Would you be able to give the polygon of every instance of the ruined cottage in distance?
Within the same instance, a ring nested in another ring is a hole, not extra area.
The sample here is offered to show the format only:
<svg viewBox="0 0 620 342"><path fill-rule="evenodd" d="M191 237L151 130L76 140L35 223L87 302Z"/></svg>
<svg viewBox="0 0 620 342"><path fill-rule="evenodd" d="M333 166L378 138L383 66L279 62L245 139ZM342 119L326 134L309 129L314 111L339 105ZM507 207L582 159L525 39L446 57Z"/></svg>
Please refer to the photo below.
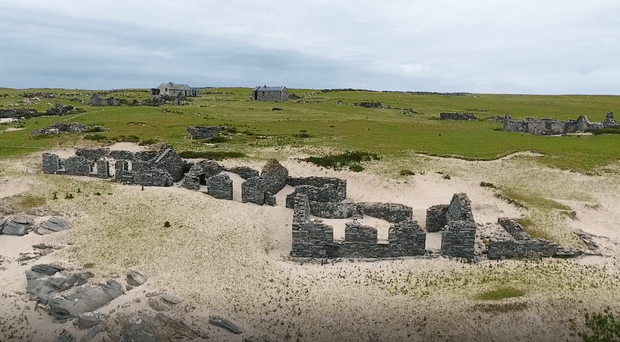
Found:
<svg viewBox="0 0 620 342"><path fill-rule="evenodd" d="M159 95L175 97L177 96L194 97L198 96L199 90L196 88L192 88L185 84L176 84L172 82L167 82L169 83L164 83L160 84L157 88L150 89L150 94L154 96Z"/></svg>
<svg viewBox="0 0 620 342"><path fill-rule="evenodd" d="M252 91L252 99L255 101L272 101L281 102L288 101L289 97L289 93L287 88L283 86L269 86L265 85L255 87Z"/></svg>

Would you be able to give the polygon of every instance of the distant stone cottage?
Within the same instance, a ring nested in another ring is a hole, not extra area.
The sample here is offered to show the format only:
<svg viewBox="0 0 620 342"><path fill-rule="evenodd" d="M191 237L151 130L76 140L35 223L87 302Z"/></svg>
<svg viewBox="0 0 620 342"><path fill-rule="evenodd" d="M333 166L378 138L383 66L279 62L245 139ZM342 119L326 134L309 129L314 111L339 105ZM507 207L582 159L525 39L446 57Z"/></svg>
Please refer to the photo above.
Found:
<svg viewBox="0 0 620 342"><path fill-rule="evenodd" d="M252 91L252 99L255 101L275 101L280 102L287 101L289 98L288 89L283 86L269 86L263 85L265 86L261 86L255 87Z"/></svg>
<svg viewBox="0 0 620 342"><path fill-rule="evenodd" d="M160 84L157 88L152 88L150 91L151 95L155 96L156 95L161 95L175 97L181 95L187 97L194 97L198 96L199 90L196 88L192 88L185 84L176 84L172 82L167 82L169 83L164 83Z"/></svg>

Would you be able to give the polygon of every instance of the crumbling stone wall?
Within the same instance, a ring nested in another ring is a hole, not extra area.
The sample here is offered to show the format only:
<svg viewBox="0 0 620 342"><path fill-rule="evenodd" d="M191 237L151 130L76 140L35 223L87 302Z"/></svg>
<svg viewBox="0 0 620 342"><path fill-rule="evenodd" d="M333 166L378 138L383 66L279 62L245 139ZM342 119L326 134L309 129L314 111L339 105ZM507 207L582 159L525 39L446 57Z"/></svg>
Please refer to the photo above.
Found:
<svg viewBox="0 0 620 342"><path fill-rule="evenodd" d="M426 212L426 230L429 232L438 232L442 230L448 223L446 214L447 214L448 205L442 204L439 205L435 205L428 208Z"/></svg>
<svg viewBox="0 0 620 342"><path fill-rule="evenodd" d="M297 195L301 193L307 194L310 201L319 202L331 202L336 203L342 201L342 189L340 189L334 184L326 184L321 187L311 186L313 185L301 185L296 187L293 193L287 195L286 200L286 208L292 208L294 204L294 199Z"/></svg>
<svg viewBox="0 0 620 342"><path fill-rule="evenodd" d="M570 119L565 121L550 119L542 119L538 120L528 117L522 121L512 120L510 115L506 115L504 119L504 131L528 133L536 135L557 135L581 132L589 132L604 128L620 128L620 126L615 121L613 112L607 112L606 119L602 122L590 122L586 116L582 115L575 120Z"/></svg>
<svg viewBox="0 0 620 342"><path fill-rule="evenodd" d="M383 219L391 223L395 223L407 220L411 220L413 216L413 210L411 207L400 204L392 203L368 202L360 202L356 204L360 209L363 215L367 215L373 217Z"/></svg>
<svg viewBox="0 0 620 342"><path fill-rule="evenodd" d="M282 190L286 184L289 171L276 161L272 160L267 163L263 168L260 176L258 177L251 178L242 183L242 202L245 203L247 202L261 205L266 204L271 205L275 205L275 194Z"/></svg>
<svg viewBox="0 0 620 342"><path fill-rule="evenodd" d="M66 106L64 106L60 103L56 103L55 105L50 108L46 109L46 114L51 115L60 116L68 113L74 109L74 107L70 105Z"/></svg>
<svg viewBox="0 0 620 342"><path fill-rule="evenodd" d="M454 195L446 211L446 216L447 224L443 231L441 245L441 253L447 256L465 258L471 260L475 259L475 246L476 226L471 209L471 204L466 194L462 193Z"/></svg>
<svg viewBox="0 0 620 342"><path fill-rule="evenodd" d="M390 227L388 240L390 245L389 256L395 257L404 256L409 256L424 255L426 252L425 248L426 246L426 233L415 220L406 220L395 224Z"/></svg>
<svg viewBox="0 0 620 342"><path fill-rule="evenodd" d="M475 114L463 112L461 113L457 113L444 112L440 113L440 120L459 120L470 121L479 119L474 115Z"/></svg>
<svg viewBox="0 0 620 342"><path fill-rule="evenodd" d="M12 119L29 118L34 117L39 115L38 111L35 109L23 108L19 108L17 109L0 109L0 118L14 118Z"/></svg>
<svg viewBox="0 0 620 342"><path fill-rule="evenodd" d="M102 98L101 98L99 94L92 94L90 100L89 104L92 106L119 106L122 104L121 100L110 97L106 99Z"/></svg>
<svg viewBox="0 0 620 342"><path fill-rule="evenodd" d="M555 243L544 239L533 239L516 220L507 218L499 218L498 222L512 237L511 239L495 240L490 241L489 245L488 254L488 259L504 259L520 257L546 257L558 255L559 246Z"/></svg>
<svg viewBox="0 0 620 342"><path fill-rule="evenodd" d="M218 131L226 130L228 128L224 126L211 126L207 127L201 126L194 126L192 127L188 127L187 129L192 139L206 139L213 138Z"/></svg>
<svg viewBox="0 0 620 342"><path fill-rule="evenodd" d="M31 132L31 135L52 134L58 134L61 132L104 132L109 130L106 127L100 126L90 126L77 123L68 123L70 124L62 123L53 123L48 128L36 129Z"/></svg>
<svg viewBox="0 0 620 342"><path fill-rule="evenodd" d="M227 174L222 173L211 177L206 180L207 185L208 189L208 194L220 199L233 200L233 183Z"/></svg>
<svg viewBox="0 0 620 342"><path fill-rule="evenodd" d="M318 258L333 257L337 256L337 246L333 240L333 228L317 220L309 220L309 205L307 195L301 194L295 198L295 202L292 229L292 246L291 255L297 257L311 257Z"/></svg>
<svg viewBox="0 0 620 342"><path fill-rule="evenodd" d="M346 190L347 184L346 180L333 177L287 177L287 184L296 187L304 185L312 186L318 188L322 188L326 186L331 186L335 188L334 192L330 194L330 202L338 202L342 201L346 199Z"/></svg>
<svg viewBox="0 0 620 342"><path fill-rule="evenodd" d="M180 186L188 189L195 190L200 190L200 176L204 176L204 172L201 167L196 165L192 165L189 170L184 176L181 182Z"/></svg>
<svg viewBox="0 0 620 342"><path fill-rule="evenodd" d="M89 176L104 178L112 177L126 184L132 184L150 186L170 186L175 182L181 179L183 175L183 162L179 155L169 146L165 146L158 151L144 151L135 153L128 151L111 151L107 149L79 149L74 156L63 159L52 153L43 153L42 158L42 168L44 173L53 174L63 174ZM114 166L114 171L110 172L110 166Z"/></svg>
<svg viewBox="0 0 620 342"><path fill-rule="evenodd" d="M234 167L230 169L230 172L238 174L240 177L246 180L254 177L258 177L259 175L259 171L246 166L243 166L239 167Z"/></svg>

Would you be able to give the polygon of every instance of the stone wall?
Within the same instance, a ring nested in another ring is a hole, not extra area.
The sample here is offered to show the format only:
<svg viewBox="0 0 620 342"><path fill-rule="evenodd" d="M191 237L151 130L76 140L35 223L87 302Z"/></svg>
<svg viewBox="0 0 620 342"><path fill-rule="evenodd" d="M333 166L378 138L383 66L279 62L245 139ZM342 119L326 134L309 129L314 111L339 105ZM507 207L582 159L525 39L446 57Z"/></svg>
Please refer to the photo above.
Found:
<svg viewBox="0 0 620 342"><path fill-rule="evenodd" d="M247 202L261 205L266 204L271 205L275 205L275 194L282 190L286 184L289 171L276 161L273 160L268 162L263 168L260 176L251 178L242 183L242 202L245 203Z"/></svg>
<svg viewBox="0 0 620 342"><path fill-rule="evenodd" d="M128 151L111 151L107 149L79 149L74 156L63 159L52 153L43 153L42 158L42 168L44 173L53 174L64 174L108 178L112 177L126 184L157 186L170 186L175 182L181 179L183 175L183 162L179 155L169 146L165 146L158 151L144 151L135 153ZM111 167L115 168L113 172L109 171Z"/></svg>
<svg viewBox="0 0 620 342"><path fill-rule="evenodd" d="M188 127L187 129L192 139L206 139L213 138L218 131L225 130L228 128L224 126L211 126L207 127L201 126L194 126L192 127Z"/></svg>
<svg viewBox="0 0 620 342"><path fill-rule="evenodd" d="M447 213L448 205L440 204L442 205L435 205L428 208L426 212L426 230L429 232L439 232L448 224L446 215Z"/></svg>
<svg viewBox="0 0 620 342"><path fill-rule="evenodd" d="M17 108L19 109L0 109L0 118L10 118L19 119L23 117L26 118L34 117L39 115L38 111L35 109L21 108Z"/></svg>
<svg viewBox="0 0 620 342"><path fill-rule="evenodd" d="M309 200L317 202L339 202L343 200L343 196L342 189L340 189L334 184L326 184L321 187L318 187L310 185L300 185L296 187L293 193L287 195L286 200L286 208L292 208L294 203L294 199L297 194L303 193L308 195ZM345 189L346 192L346 186Z"/></svg>
<svg viewBox="0 0 620 342"><path fill-rule="evenodd" d="M333 240L333 228L317 220L309 220L309 205L307 195L301 194L295 198L294 212L292 228L292 245L291 256L298 257L302 257L323 258L336 256L337 246Z"/></svg>
<svg viewBox="0 0 620 342"><path fill-rule="evenodd" d="M533 239L516 220L507 218L499 218L498 223L513 237L509 239L495 240L490 241L488 251L488 259L504 259L522 257L548 257L557 255L559 247L556 243L543 239Z"/></svg>
<svg viewBox="0 0 620 342"><path fill-rule="evenodd" d="M259 172L259 171L246 166L242 166L240 167L234 167L230 169L230 172L238 174L240 177L246 180L254 177L258 177L260 173Z"/></svg>
<svg viewBox="0 0 620 342"><path fill-rule="evenodd" d="M606 119L602 122L590 122L586 116L582 115L575 120L570 119L565 121L550 119L542 119L536 120L529 117L522 121L512 120L509 114L504 117L504 123L503 127L504 131L528 133L536 135L557 135L581 132L589 132L604 128L620 128L620 125L615 122L614 116L614 112L607 112Z"/></svg>
<svg viewBox="0 0 620 342"><path fill-rule="evenodd" d="M52 134L58 134L62 132L105 132L109 130L102 126L89 126L77 123L68 123L70 124L62 123L55 123L46 128L36 129L31 132L31 135Z"/></svg>
<svg viewBox="0 0 620 342"><path fill-rule="evenodd" d="M285 88L280 91L269 91L253 90L252 94L252 98L256 101L270 101L281 102L289 100L289 94L288 89Z"/></svg>
<svg viewBox="0 0 620 342"><path fill-rule="evenodd" d="M466 194L462 193L454 195L446 211L446 217L447 223L442 234L441 249L442 255L454 257L465 258L469 260L475 259L475 248L476 226L471 209L471 204Z"/></svg>
<svg viewBox="0 0 620 342"><path fill-rule="evenodd" d="M413 210L411 207L400 204L392 203L368 202L359 202L357 204L363 215L367 215L373 217L386 220L387 222L395 223L413 219Z"/></svg>
<svg viewBox="0 0 620 342"><path fill-rule="evenodd" d="M444 112L440 113L440 120L459 120L470 121L479 119L474 115L475 114L462 112L463 113L453 113Z"/></svg>
<svg viewBox="0 0 620 342"><path fill-rule="evenodd" d="M118 106L122 105L121 100L110 97L106 99L100 97L99 94L92 94L90 100L89 104L92 106Z"/></svg>
<svg viewBox="0 0 620 342"><path fill-rule="evenodd" d="M406 220L392 225L389 229L389 235L388 239L390 246L389 254L393 257L404 256L410 256L423 255L425 254L426 240L426 233L419 225L416 221L410 220Z"/></svg>
<svg viewBox="0 0 620 342"><path fill-rule="evenodd" d="M318 188L322 188L328 185L331 185L335 187L335 192L333 193L330 201L334 202L338 202L342 201L346 199L346 190L347 184L346 180L333 177L316 177L287 177L287 184L296 187L300 186L305 185L313 186Z"/></svg>
<svg viewBox="0 0 620 342"><path fill-rule="evenodd" d="M211 177L206 180L208 190L208 194L220 199L233 200L233 183L227 174L222 173Z"/></svg>

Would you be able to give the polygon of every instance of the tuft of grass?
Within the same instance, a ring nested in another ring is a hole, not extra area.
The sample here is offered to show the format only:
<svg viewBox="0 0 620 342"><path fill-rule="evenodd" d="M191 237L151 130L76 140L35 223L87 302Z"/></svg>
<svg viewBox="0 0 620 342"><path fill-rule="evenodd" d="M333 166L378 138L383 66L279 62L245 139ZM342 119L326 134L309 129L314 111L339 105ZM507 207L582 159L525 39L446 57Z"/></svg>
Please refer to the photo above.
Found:
<svg viewBox="0 0 620 342"><path fill-rule="evenodd" d="M244 153L238 152L227 152L221 151L217 152L213 151L206 151L202 152L194 151L183 151L178 154L183 158L199 158L210 159L219 161L224 159L239 158L243 158L248 156Z"/></svg>
<svg viewBox="0 0 620 342"><path fill-rule="evenodd" d="M364 170L364 168L359 164L354 164L350 166L349 165L349 169L354 172L360 172Z"/></svg>
<svg viewBox="0 0 620 342"><path fill-rule="evenodd" d="M609 128L605 128L592 131L592 133L595 135L608 134L620 134L620 128L607 127Z"/></svg>
<svg viewBox="0 0 620 342"><path fill-rule="evenodd" d="M416 174L412 171L407 169L404 169L400 171L400 175L403 176L411 176Z"/></svg>
<svg viewBox="0 0 620 342"><path fill-rule="evenodd" d="M599 313L591 315L587 313L585 314L586 322L586 326L591 329L592 334L584 333L577 333L582 338L584 342L616 341L620 341L620 322L606 309L604 314Z"/></svg>
<svg viewBox="0 0 620 342"><path fill-rule="evenodd" d="M43 197L32 195L23 195L25 196L21 196L21 198L18 203L21 207L25 209L29 209L33 208L40 207L46 204L46 199Z"/></svg>
<svg viewBox="0 0 620 342"><path fill-rule="evenodd" d="M84 141L85 140L100 141L105 140L107 139L105 135L101 134L87 134L83 136Z"/></svg>
<svg viewBox="0 0 620 342"><path fill-rule="evenodd" d="M364 161L380 160L380 156L374 153L357 151L347 151L341 154L335 155L330 155L323 157L311 157L304 159L304 161L312 163L316 165L328 168L339 169L347 166L351 167Z"/></svg>
<svg viewBox="0 0 620 342"><path fill-rule="evenodd" d="M509 298L519 297L524 295L524 292L518 289L511 287L507 286L505 287L501 287L497 289L484 292L478 295L478 299L483 300L499 300Z"/></svg>

